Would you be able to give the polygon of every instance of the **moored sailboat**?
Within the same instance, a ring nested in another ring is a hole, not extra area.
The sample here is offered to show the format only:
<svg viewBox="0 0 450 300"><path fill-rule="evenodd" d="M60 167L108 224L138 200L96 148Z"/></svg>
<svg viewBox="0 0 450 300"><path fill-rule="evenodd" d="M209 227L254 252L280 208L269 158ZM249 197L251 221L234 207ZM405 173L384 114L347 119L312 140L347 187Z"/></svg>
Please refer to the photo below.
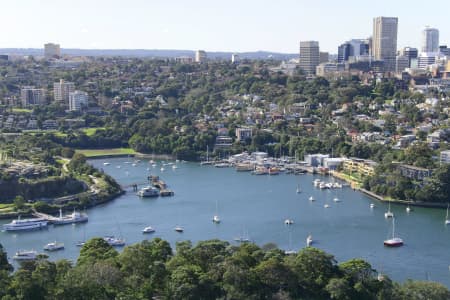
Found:
<svg viewBox="0 0 450 300"><path fill-rule="evenodd" d="M398 247L403 245L403 240L400 238L395 236L395 218L392 218L392 238L388 239L384 241L384 245L390 247Z"/></svg>

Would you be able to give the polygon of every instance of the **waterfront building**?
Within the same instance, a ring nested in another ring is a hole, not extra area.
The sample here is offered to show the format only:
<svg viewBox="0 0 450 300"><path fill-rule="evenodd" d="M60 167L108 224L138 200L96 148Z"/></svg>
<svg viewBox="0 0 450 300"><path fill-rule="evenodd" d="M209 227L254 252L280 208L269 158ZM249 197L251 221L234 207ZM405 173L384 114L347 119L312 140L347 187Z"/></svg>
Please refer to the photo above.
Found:
<svg viewBox="0 0 450 300"><path fill-rule="evenodd" d="M227 136L222 136L220 135L216 137L216 139L214 149L215 150L227 150L231 148L232 146L233 141L231 137Z"/></svg>
<svg viewBox="0 0 450 300"><path fill-rule="evenodd" d="M421 52L430 53L430 52L437 53L439 50L439 33L438 29L432 28L431 28L427 26L422 32L422 43Z"/></svg>
<svg viewBox="0 0 450 300"><path fill-rule="evenodd" d="M377 60L384 60L384 65L385 71L390 72L395 70L395 62L397 50L397 40L398 22L398 18L394 17L376 17L373 21L373 30L372 53L376 61Z"/></svg>
<svg viewBox="0 0 450 300"><path fill-rule="evenodd" d="M32 86L26 86L21 89L21 102L23 107L27 107L33 105L40 105L45 103L45 90L41 88L36 88Z"/></svg>
<svg viewBox="0 0 450 300"><path fill-rule="evenodd" d="M326 154L322 154L318 153L320 154L308 154L304 156L304 161L305 161L307 165L314 167L324 166L324 160L330 157L330 155Z"/></svg>
<svg viewBox="0 0 450 300"><path fill-rule="evenodd" d="M88 106L88 95L86 92L80 91L75 91L69 94L69 111L81 111L83 108Z"/></svg>
<svg viewBox="0 0 450 300"><path fill-rule="evenodd" d="M206 62L207 58L207 56L206 51L202 50L197 50L195 54L195 62L199 63L203 63Z"/></svg>
<svg viewBox="0 0 450 300"><path fill-rule="evenodd" d="M320 59L319 42L315 41L300 41L300 58L299 62L300 69L304 71L307 75L314 75L316 71L316 68L319 64Z"/></svg>
<svg viewBox="0 0 450 300"><path fill-rule="evenodd" d="M44 56L46 59L57 58L61 57L60 48L60 44L48 43L44 45Z"/></svg>
<svg viewBox="0 0 450 300"><path fill-rule="evenodd" d="M343 165L342 165L344 172L345 172L349 174L358 174L361 176L371 176L375 174L375 168L377 164L377 163L371 160L356 158L348 158L343 161Z"/></svg>
<svg viewBox="0 0 450 300"><path fill-rule="evenodd" d="M239 127L238 129L237 127L235 133L237 137L237 141L240 142L240 141L244 141L247 139L251 139L252 137L252 129L248 127Z"/></svg>
<svg viewBox="0 0 450 300"><path fill-rule="evenodd" d="M412 179L417 180L423 180L428 177L432 176L432 172L430 169L422 168L410 165L400 164L402 165L398 165L398 169L400 172L402 176Z"/></svg>
<svg viewBox="0 0 450 300"><path fill-rule="evenodd" d="M75 88L75 86L73 82L66 82L62 79L61 78L59 82L54 83L53 88L54 86L54 101L63 105L68 106L69 104L69 97L70 93L74 92Z"/></svg>
<svg viewBox="0 0 450 300"><path fill-rule="evenodd" d="M335 170L340 166L342 165L345 159L337 157L338 158L324 158L323 162L323 166L326 168L330 170Z"/></svg>

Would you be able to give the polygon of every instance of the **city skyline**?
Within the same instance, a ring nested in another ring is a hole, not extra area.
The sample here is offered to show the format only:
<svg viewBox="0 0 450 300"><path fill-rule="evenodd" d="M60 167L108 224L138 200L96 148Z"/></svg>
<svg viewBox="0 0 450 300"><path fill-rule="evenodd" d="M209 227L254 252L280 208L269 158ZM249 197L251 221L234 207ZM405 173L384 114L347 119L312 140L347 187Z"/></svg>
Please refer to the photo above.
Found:
<svg viewBox="0 0 450 300"><path fill-rule="evenodd" d="M447 1L438 0L434 3L441 8L428 14L412 1L407 8L401 3L384 0L378 1L376 6L367 8L367 3L351 0L344 5L340 3L309 2L289 0L261 4L260 2L251 0L243 3L235 0L213 3L203 0L195 0L188 3L179 0L167 1L152 1L134 0L127 2L127 7L119 0L89 2L85 0L75 1L71 0L61 1L50 0L43 2L29 0L9 1L3 4L3 11L7 12L0 20L0 26L8 29L7 34L0 35L0 48L43 48L44 43L58 43L64 48L99 49L169 49L241 52L262 50L286 53L298 53L298 41L313 40L319 41L321 50L336 54L339 45L350 39L363 39L372 35L372 18L379 16L398 17L398 49L407 46L415 47L420 49L422 32L426 25L439 29L441 44L450 44L450 32L445 24L446 14L450 5ZM70 17L62 12L69 12Z"/></svg>

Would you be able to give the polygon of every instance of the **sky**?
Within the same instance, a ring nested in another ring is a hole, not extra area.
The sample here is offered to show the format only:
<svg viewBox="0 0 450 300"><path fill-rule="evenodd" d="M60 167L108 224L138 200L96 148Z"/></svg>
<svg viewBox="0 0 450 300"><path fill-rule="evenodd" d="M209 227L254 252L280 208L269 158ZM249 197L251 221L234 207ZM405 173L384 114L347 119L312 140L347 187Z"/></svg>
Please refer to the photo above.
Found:
<svg viewBox="0 0 450 300"><path fill-rule="evenodd" d="M336 54L338 45L352 38L365 38L371 36L373 16L399 17L398 48L409 46L420 48L421 30L427 25L440 29L440 44L450 44L450 28L448 18L450 7L450 0L433 0L431 5L423 5L423 1L413 0L379 0L375 1L353 0L280 0L274 1L258 0L80 0L3 0L0 7L0 48L43 48L43 44L47 42L59 43L63 48L102 49L169 49L241 52L262 50L286 53L298 53L300 40L319 40L321 50Z"/></svg>

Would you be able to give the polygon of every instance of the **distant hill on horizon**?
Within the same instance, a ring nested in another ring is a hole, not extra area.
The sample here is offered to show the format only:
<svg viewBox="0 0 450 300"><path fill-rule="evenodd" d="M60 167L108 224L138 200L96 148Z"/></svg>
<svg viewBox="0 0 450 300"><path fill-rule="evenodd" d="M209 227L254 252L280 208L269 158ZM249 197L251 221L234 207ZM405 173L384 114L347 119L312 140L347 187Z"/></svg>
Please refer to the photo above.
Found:
<svg viewBox="0 0 450 300"><path fill-rule="evenodd" d="M173 58L183 56L195 57L195 51L191 50L175 50L153 49L148 50L146 49L70 49L62 48L60 52L64 55L79 56L117 56L136 57ZM238 54L241 59L268 59L270 58L278 60L290 60L288 59L298 58L298 54L281 53L265 51L256 51L252 52L206 52L209 59L231 59L231 54ZM0 48L0 54L17 55L25 55L44 56L44 50L40 48Z"/></svg>

